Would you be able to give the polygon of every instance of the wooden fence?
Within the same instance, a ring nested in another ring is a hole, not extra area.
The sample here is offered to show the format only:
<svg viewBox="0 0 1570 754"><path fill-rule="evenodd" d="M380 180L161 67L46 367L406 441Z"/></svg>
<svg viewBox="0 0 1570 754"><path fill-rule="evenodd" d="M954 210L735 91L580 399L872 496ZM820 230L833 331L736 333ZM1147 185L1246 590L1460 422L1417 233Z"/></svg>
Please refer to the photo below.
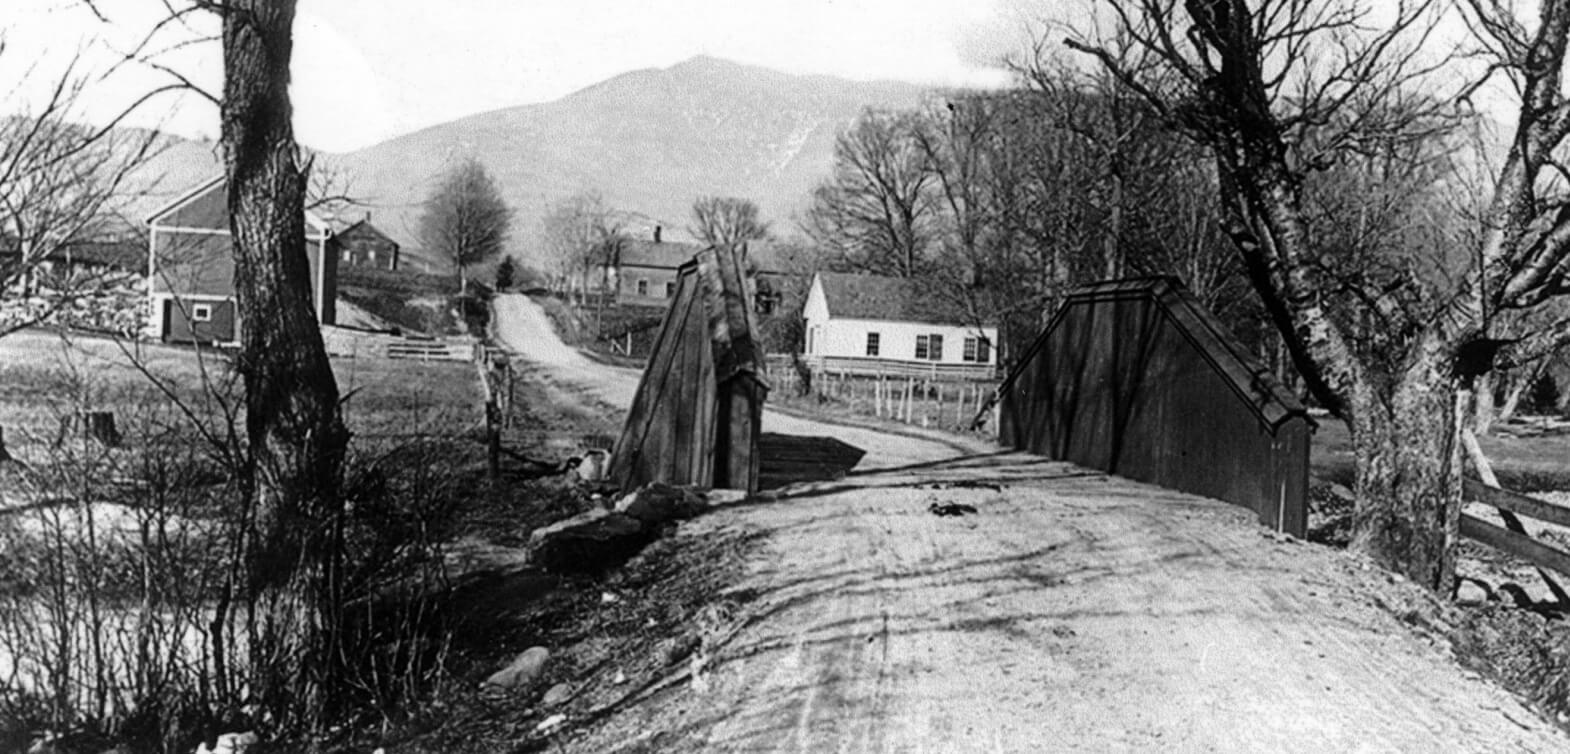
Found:
<svg viewBox="0 0 1570 754"><path fill-rule="evenodd" d="M859 374L851 372L822 371L814 373L810 380L812 397L820 400L838 402L851 412L915 425L964 431L971 427L978 412L992 400L998 382L939 378L892 374ZM802 394L802 378L793 367L788 357L769 357L769 379L777 395L798 396Z"/></svg>
<svg viewBox="0 0 1570 754"><path fill-rule="evenodd" d="M1001 378L998 364L963 364L941 363L922 360L910 360L868 357L802 356L802 362L814 374L904 379L951 382L995 382Z"/></svg>
<svg viewBox="0 0 1570 754"><path fill-rule="evenodd" d="M346 357L404 359L427 361L453 361L472 362L480 360L483 355L479 342L472 338L437 338L366 331L334 326L325 326L321 329L328 355Z"/></svg>
<svg viewBox="0 0 1570 754"><path fill-rule="evenodd" d="M1506 525L1502 527L1465 513L1460 515L1460 535L1519 558L1540 568L1547 568L1570 577L1570 553L1540 541L1527 534L1517 516L1523 516L1570 529L1570 509L1505 489L1490 486L1477 479L1464 479L1463 494L1466 499L1492 506L1499 510ZM1560 600L1565 599L1557 584L1545 576L1545 580Z"/></svg>

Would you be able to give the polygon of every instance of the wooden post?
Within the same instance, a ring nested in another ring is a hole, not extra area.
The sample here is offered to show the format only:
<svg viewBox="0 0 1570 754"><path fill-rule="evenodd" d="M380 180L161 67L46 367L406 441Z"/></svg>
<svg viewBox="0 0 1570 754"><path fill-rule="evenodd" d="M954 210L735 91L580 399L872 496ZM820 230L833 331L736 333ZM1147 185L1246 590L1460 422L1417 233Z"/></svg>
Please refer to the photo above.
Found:
<svg viewBox="0 0 1570 754"><path fill-rule="evenodd" d="M85 415L85 429L88 437L107 447L117 447L121 445L122 438L116 427L113 413L105 411L89 412Z"/></svg>
<svg viewBox="0 0 1570 754"><path fill-rule="evenodd" d="M509 364L507 372L507 401L508 409L504 419L504 423L506 427L510 428L513 423L515 391L515 373Z"/></svg>
<svg viewBox="0 0 1570 754"><path fill-rule="evenodd" d="M498 420L499 413L495 398L486 402L486 413L488 457L488 467L493 493L497 489L500 473L500 451L501 447Z"/></svg>

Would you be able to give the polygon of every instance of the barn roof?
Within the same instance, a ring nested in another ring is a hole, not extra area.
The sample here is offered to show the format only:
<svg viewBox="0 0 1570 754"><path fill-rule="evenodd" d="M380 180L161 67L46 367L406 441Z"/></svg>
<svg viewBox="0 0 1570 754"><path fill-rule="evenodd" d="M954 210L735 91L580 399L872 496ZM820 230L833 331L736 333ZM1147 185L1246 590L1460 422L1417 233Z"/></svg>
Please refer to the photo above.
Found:
<svg viewBox="0 0 1570 754"><path fill-rule="evenodd" d="M198 207L199 227L211 227L217 229L228 229L228 217L225 197L222 196L225 176L221 174L210 178L154 211L144 222L148 225L161 224L187 207ZM310 209L305 209L305 216L307 236L311 238L313 230L317 237L331 235L331 226ZM220 194L209 201L203 200L215 191Z"/></svg>
<svg viewBox="0 0 1570 754"><path fill-rule="evenodd" d="M960 314L933 296L923 295L916 282L909 279L858 273L818 272L817 277L823 289L830 317L884 321L898 321L963 326L970 325Z"/></svg>

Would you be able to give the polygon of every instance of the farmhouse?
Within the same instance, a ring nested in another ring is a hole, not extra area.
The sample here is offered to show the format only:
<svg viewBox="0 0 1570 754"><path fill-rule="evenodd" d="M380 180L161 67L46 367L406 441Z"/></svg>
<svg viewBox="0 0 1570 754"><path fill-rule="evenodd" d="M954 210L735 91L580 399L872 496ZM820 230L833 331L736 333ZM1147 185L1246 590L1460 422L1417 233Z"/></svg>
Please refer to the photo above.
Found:
<svg viewBox="0 0 1570 754"><path fill-rule="evenodd" d="M230 222L222 176L205 182L153 213L147 220L149 272L147 286L149 309L148 334L165 341L218 343L237 343L244 318L237 310L233 280L234 270ZM312 213L306 212L306 252L310 268L311 298L319 323L334 324L337 260L339 256L328 225Z"/></svg>
<svg viewBox="0 0 1570 754"><path fill-rule="evenodd" d="M338 264L340 268L365 268L395 271L399 269L401 248L399 244L371 223L371 216L367 212L363 219L336 230L332 235L332 244L338 248Z"/></svg>
<svg viewBox="0 0 1570 754"><path fill-rule="evenodd" d="M666 306L674 296L681 267L694 258L702 248L698 244L662 241L660 229L656 228L653 240L627 239L607 249L604 256L594 268L587 288L612 296L620 303L650 306Z"/></svg>
<svg viewBox="0 0 1570 754"><path fill-rule="evenodd" d="M910 280L873 275L820 272L814 276L804 307L805 333L805 361L812 368L851 374L915 373L971 379L990 379L996 370L996 328L970 325L945 314L918 294Z"/></svg>

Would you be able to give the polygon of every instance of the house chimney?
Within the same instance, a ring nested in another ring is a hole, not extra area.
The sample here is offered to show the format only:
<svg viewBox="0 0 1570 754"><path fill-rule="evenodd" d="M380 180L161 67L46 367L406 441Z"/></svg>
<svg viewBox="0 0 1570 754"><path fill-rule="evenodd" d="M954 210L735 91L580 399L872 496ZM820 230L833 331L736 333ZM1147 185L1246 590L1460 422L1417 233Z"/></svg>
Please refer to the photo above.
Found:
<svg viewBox="0 0 1570 754"><path fill-rule="evenodd" d="M655 244L661 243L662 229L660 225L655 225L653 232L653 240Z"/></svg>

